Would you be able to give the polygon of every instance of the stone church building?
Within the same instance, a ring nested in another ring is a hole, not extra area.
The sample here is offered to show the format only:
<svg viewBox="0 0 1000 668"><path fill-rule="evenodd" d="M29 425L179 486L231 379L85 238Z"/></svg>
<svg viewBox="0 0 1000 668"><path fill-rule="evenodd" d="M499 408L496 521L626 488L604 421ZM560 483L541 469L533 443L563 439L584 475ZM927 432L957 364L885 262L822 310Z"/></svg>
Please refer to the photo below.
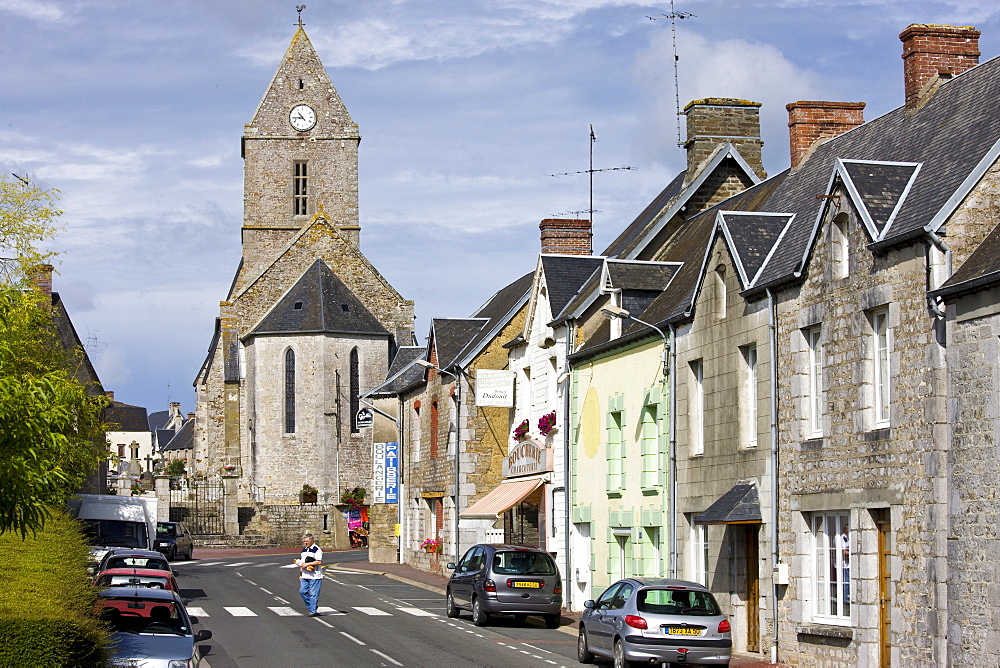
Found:
<svg viewBox="0 0 1000 668"><path fill-rule="evenodd" d="M208 354L196 378L195 474L235 478L240 506L249 499L272 506L298 504L303 484L317 489L320 508L340 503L342 493L361 486L371 499L372 430L359 428L355 420L362 394L382 382L397 346L412 344L413 302L404 299L361 253L358 205L358 162L359 132L300 24L241 140L245 169L242 255L231 287L221 306Z"/></svg>

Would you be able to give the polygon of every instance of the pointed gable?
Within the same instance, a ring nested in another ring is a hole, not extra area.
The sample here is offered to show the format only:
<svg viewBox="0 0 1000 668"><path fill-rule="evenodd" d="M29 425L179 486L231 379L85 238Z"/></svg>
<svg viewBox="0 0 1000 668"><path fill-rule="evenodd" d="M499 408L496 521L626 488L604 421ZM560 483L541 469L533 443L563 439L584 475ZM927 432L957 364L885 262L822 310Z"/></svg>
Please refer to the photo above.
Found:
<svg viewBox="0 0 1000 668"><path fill-rule="evenodd" d="M389 335L388 331L357 297L330 269L323 260L316 260L252 331L249 335L319 333Z"/></svg>
<svg viewBox="0 0 1000 668"><path fill-rule="evenodd" d="M873 161L840 160L840 165L845 185L854 198L862 217L869 226L874 238L880 238L891 223L919 169L919 165L912 163L896 163Z"/></svg>
<svg viewBox="0 0 1000 668"><path fill-rule="evenodd" d="M724 211L719 213L719 222L731 251L743 288L750 287L783 232L795 217L791 214L751 213L746 212Z"/></svg>
<svg viewBox="0 0 1000 668"><path fill-rule="evenodd" d="M555 319L591 276L600 271L604 258L588 256L573 256L541 255L540 261L546 287L548 291L548 297L551 313L543 315L547 321Z"/></svg>

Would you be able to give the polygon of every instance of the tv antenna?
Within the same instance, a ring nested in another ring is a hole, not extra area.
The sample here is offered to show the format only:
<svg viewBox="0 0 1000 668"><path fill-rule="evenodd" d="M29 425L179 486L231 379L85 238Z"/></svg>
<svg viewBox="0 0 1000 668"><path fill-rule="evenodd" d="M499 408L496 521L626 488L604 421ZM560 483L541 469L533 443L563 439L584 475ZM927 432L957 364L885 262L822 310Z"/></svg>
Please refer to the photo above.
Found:
<svg viewBox="0 0 1000 668"><path fill-rule="evenodd" d="M676 20L695 17L693 13L676 11L674 7L674 1L671 0L670 5L671 10L669 14L665 14L657 17L647 16L647 18L653 21L669 17L671 24L675 93L675 104L677 119L677 126L678 146L683 146L684 143L681 137L681 120L680 122L681 111L679 95L679 87L678 64L679 58L677 50L676 27Z"/></svg>
<svg viewBox="0 0 1000 668"><path fill-rule="evenodd" d="M630 166L624 165L618 167L594 169L593 162L594 144L597 138L591 123L589 127L590 131L589 137L590 141L589 150L589 169L571 172L559 173L549 175L555 177L568 175L585 174L589 174L589 207L587 211L591 225L593 225L593 215L595 212L593 205L593 173L600 172L626 170L634 170L635 168Z"/></svg>

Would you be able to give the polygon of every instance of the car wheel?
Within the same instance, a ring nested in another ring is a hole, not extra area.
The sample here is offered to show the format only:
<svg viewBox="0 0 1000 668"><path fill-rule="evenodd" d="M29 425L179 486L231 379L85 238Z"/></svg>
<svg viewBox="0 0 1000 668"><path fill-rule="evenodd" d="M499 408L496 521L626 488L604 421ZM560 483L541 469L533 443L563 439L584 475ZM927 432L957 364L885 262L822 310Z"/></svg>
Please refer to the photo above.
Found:
<svg viewBox="0 0 1000 668"><path fill-rule="evenodd" d="M555 629L560 627L561 621L561 615L557 614L551 615L545 615L544 617L546 628L551 629Z"/></svg>
<svg viewBox="0 0 1000 668"><path fill-rule="evenodd" d="M447 617L452 618L457 618L460 616L460 612L454 602L453 596L451 591L449 590L446 596L446 613Z"/></svg>
<svg viewBox="0 0 1000 668"><path fill-rule="evenodd" d="M172 561L176 560L176 546L171 546L171 547L167 555L167 559L168 561Z"/></svg>
<svg viewBox="0 0 1000 668"><path fill-rule="evenodd" d="M615 641L613 659L613 664L615 668L632 668L638 664L635 663L626 659L622 641L620 639Z"/></svg>
<svg viewBox="0 0 1000 668"><path fill-rule="evenodd" d="M595 655L590 652L587 642L584 628L581 624L578 637L578 662L585 664L589 664L594 663Z"/></svg>
<svg viewBox="0 0 1000 668"><path fill-rule="evenodd" d="M486 626L489 621L489 613L485 611L482 607L480 599L478 597L473 600L473 623L477 626Z"/></svg>

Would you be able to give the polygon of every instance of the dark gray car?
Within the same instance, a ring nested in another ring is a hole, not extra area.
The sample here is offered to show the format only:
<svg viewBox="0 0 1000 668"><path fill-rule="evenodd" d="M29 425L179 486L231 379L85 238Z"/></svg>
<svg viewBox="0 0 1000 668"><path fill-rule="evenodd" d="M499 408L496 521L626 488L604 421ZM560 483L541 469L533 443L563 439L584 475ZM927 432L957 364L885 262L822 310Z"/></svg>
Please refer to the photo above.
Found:
<svg viewBox="0 0 1000 668"><path fill-rule="evenodd" d="M578 639L578 658L581 663L593 663L595 655L613 659L616 668L632 666L667 663L699 665L729 665L732 645L730 623L709 591L698 583L674 579L650 578L627 578L609 586L597 601L584 601L585 610L581 618Z"/></svg>
<svg viewBox="0 0 1000 668"><path fill-rule="evenodd" d="M167 556L168 560L172 561L178 558L191 559L193 555L193 538L183 523L177 522L158 521L156 528L156 540L155 545L157 550Z"/></svg>
<svg viewBox="0 0 1000 668"><path fill-rule="evenodd" d="M512 545L480 544L469 549L457 565L449 563L448 568L454 570L447 587L446 610L448 617L458 617L463 609L472 611L474 625L482 626L488 623L491 615L499 613L513 615L518 618L534 615L543 617L548 628L557 628L561 622L562 599L562 583L556 564L549 554L539 549Z"/></svg>

